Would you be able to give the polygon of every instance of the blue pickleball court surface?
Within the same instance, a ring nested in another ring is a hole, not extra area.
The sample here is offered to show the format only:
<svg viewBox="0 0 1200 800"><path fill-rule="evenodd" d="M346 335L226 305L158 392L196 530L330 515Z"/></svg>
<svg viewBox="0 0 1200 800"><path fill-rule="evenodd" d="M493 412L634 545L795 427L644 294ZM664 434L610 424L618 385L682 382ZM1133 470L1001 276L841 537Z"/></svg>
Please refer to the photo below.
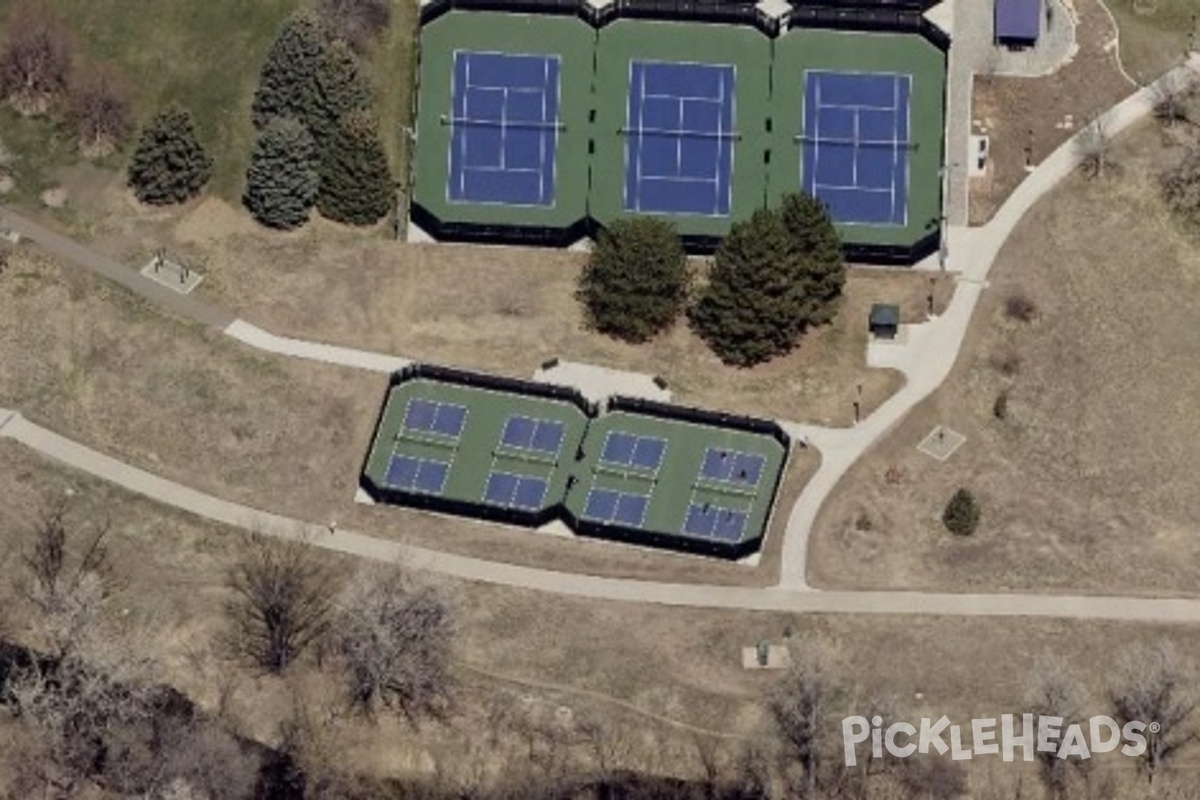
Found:
<svg viewBox="0 0 1200 800"><path fill-rule="evenodd" d="M907 220L908 167L910 122L909 115L911 75L810 71L806 73L802 128L803 148L802 185L805 191L826 203L835 222L849 224L904 225Z"/></svg>
<svg viewBox="0 0 1200 800"><path fill-rule="evenodd" d="M493 203L521 206L552 206L554 202L554 169L558 130L560 60L557 56L455 51L451 96L451 139L447 197L450 202Z"/></svg>
<svg viewBox="0 0 1200 800"><path fill-rule="evenodd" d="M640 61L631 61L626 130L626 171L624 203L625 211L724 216L730 212L734 133L734 66L725 65Z"/></svg>

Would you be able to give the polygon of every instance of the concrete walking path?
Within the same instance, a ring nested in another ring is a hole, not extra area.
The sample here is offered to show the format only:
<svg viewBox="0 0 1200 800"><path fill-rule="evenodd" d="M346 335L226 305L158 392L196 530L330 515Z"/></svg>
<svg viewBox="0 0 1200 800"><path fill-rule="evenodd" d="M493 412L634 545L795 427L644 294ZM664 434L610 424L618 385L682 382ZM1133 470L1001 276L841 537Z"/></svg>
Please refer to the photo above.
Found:
<svg viewBox="0 0 1200 800"><path fill-rule="evenodd" d="M907 614L963 616L1020 616L1171 623L1200 623L1200 600L1017 594L966 594L884 591L799 591L786 589L675 584L582 575L495 562L392 542L341 528L331 534L326 526L304 522L223 500L133 467L34 424L9 410L0 409L0 437L10 438L47 457L159 502L216 522L277 537L303 540L323 549L375 560L402 562L412 567L460 579L584 598L690 607L810 613Z"/></svg>
<svg viewBox="0 0 1200 800"><path fill-rule="evenodd" d="M1049 613L1013 610L1029 600L1014 603L1011 595L947 595L912 593L812 592L805 583L808 537L820 508L850 466L944 381L953 366L993 261L1016 225L1033 204L1076 169L1081 159L1073 137L1039 165L1018 187L988 225L978 228L948 227L949 271L959 273L959 284L943 315L914 329L905 350L889 356L890 365L904 373L907 383L870 416L851 429L832 429L787 422L782 424L794 436L802 436L821 451L822 463L795 503L787 521L779 589L765 594L777 597L811 597L792 610L853 610L882 611L889 603L899 603L895 610L923 608L932 613L949 606L959 610L951 613ZM217 328L240 341L267 352L388 373L410 362L402 358L273 335L195 298L176 294L99 253L7 210L0 221L56 255L121 284L175 313ZM88 467L103 456L71 443L16 416L6 420L0 410L0 435L12 436L46 453L99 476L128 475L135 483L126 487L220 522L287 535L297 527L326 529L231 504L157 478L110 459L100 472ZM736 596L748 608L764 607L749 599L765 590L673 585L569 576L439 553L402 549L432 563L447 574L578 594L581 586L604 586L595 597L615 590L621 599L674 602L668 598L689 598L698 601L711 595L728 600L712 604L731 607ZM1109 135L1113 137L1153 111L1156 93L1154 84L1136 92L1102 116ZM394 557L400 546L341 531L329 540L371 557ZM1200 53L1162 81L1195 78L1200 68ZM1075 598L1078 603L1100 602L1094 598ZM1149 603L1191 602L1142 600L1129 602ZM64 453L79 457L84 463L73 463ZM533 583L516 583L519 576Z"/></svg>

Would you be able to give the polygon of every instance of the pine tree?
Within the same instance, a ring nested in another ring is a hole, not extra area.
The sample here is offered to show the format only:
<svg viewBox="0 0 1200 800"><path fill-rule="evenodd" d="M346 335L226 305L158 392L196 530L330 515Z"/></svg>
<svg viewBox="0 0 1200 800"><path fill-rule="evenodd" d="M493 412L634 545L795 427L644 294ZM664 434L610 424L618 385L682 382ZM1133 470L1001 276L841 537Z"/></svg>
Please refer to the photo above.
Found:
<svg viewBox="0 0 1200 800"><path fill-rule="evenodd" d="M778 212L759 208L750 219L734 224L716 252L709 280L691 314L693 328L724 362L740 366L751 366L790 351L804 327L808 302L803 266L793 255L787 231Z"/></svg>
<svg viewBox="0 0 1200 800"><path fill-rule="evenodd" d="M342 42L335 42L324 48L317 63L305 101L302 117L308 126L319 153L323 153L336 134L342 119L351 114L368 109L371 103L371 92L359 68L358 62L348 45Z"/></svg>
<svg viewBox="0 0 1200 800"><path fill-rule="evenodd" d="M313 141L310 134L301 122L292 117L276 117L263 128L252 153L243 202L259 222L269 227L284 229L292 229L305 223L317 193L318 179Z"/></svg>
<svg viewBox="0 0 1200 800"><path fill-rule="evenodd" d="M944 510L943 517L943 523L949 531L958 535L965 536L972 534L977 528L980 518L980 508L973 494L965 488L960 488L954 494Z"/></svg>
<svg viewBox="0 0 1200 800"><path fill-rule="evenodd" d="M394 200L393 186L386 156L378 134L378 127L374 119L362 112L343 118L322 158L320 172L320 186L317 204L322 215L336 221L358 225L367 225L375 223L390 211Z"/></svg>
<svg viewBox="0 0 1200 800"><path fill-rule="evenodd" d="M584 305L590 322L598 331L632 342L644 341L672 325L685 306L690 287L690 274L680 238L673 224L658 218L641 216L617 220L600 233L587 265L580 276L577 297Z"/></svg>
<svg viewBox="0 0 1200 800"><path fill-rule="evenodd" d="M255 126L261 129L274 117L287 116L304 119L312 102L311 98L316 74L326 48L323 33L314 19L308 15L298 14L285 22L271 48L262 69L252 105L252 118Z"/></svg>
<svg viewBox="0 0 1200 800"><path fill-rule="evenodd" d="M143 129L128 168L128 184L142 203L162 205L182 202L197 194L210 179L213 162L199 142L190 113L181 107L172 107L157 114Z"/></svg>
<svg viewBox="0 0 1200 800"><path fill-rule="evenodd" d="M804 264L805 287L810 303L804 315L809 324L823 324L831 320L836 310L836 303L844 285L846 273L840 238L825 205L814 197L801 193L791 193L783 198L780 213L789 237L794 255Z"/></svg>

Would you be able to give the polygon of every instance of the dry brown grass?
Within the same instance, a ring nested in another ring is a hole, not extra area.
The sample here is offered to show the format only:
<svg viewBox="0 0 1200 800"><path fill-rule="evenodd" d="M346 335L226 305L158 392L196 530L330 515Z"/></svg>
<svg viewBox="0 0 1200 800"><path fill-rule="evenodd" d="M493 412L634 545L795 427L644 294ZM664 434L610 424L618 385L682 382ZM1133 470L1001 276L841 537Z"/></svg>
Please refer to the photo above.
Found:
<svg viewBox="0 0 1200 800"><path fill-rule="evenodd" d="M385 376L290 359L265 356L209 330L165 316L118 288L113 288L74 268L63 269L24 249L0 279L0 361L4 366L0 406L15 408L52 429L163 476L231 500L316 522L329 521L432 547L506 561L581 572L672 580L764 585L775 580L782 529L792 502L818 463L816 452L796 450L765 555L757 568L603 542L578 540L391 507L366 507L353 502L359 471L386 386Z"/></svg>
<svg viewBox="0 0 1200 800"><path fill-rule="evenodd" d="M900 377L888 371L870 370L865 366L866 314L871 302L900 302L910 320L923 318L929 287L925 276L899 271L855 271L851 275L841 313L833 324L811 332L793 354L750 370L724 367L683 323L648 344L633 347L587 330L572 293L585 255L548 249L406 244L352 230L318 219L301 231L281 234L260 229L242 212L212 197L165 215L130 210L114 199L118 186L88 196L88 222L75 227L99 249L131 264L144 264L156 247L163 246L207 277L199 294L274 332L525 378L551 356L662 375L681 402L706 407L839 426L852 424L855 386L863 383L863 410L874 409L898 388ZM935 310L940 310L953 288L947 280L935 289Z"/></svg>
<svg viewBox="0 0 1200 800"><path fill-rule="evenodd" d="M1117 143L1122 176L1098 182L1074 177L1030 212L1002 251L959 360L948 382L852 470L823 511L812 541L811 578L820 585L986 590L990 589L1071 590L1110 593L1194 593L1200 573L1200 543L1194 535L1200 497L1194 490L1194 465L1200 457L1200 368L1200 333L1192 320L1200 295L1200 244L1182 234L1159 200L1153 178L1177 153L1149 123ZM984 510L979 531L967 540L951 536L940 525L939 514L958 485L974 490ZM939 465L913 448L936 422L966 433L969 441L948 461ZM1040 312L1031 324L1006 318L1003 298L1019 290L1035 301ZM992 410L997 394L1010 390L1006 421L996 419ZM888 485L883 474L895 464L907 475L901 485ZM852 521L861 514L874 521L869 531L857 530Z"/></svg>
<svg viewBox="0 0 1200 800"><path fill-rule="evenodd" d="M677 608L575 599L485 585L443 581L459 612L460 630L455 649L456 673L466 692L451 725L425 724L415 728L386 716L374 725L344 717L330 723L325 733L338 747L339 764L381 775L403 775L428 766L430 753L468 754L467 741L490 733L482 719L485 704L501 689L529 699L530 707L551 713L564 704L580 719L597 720L615 728L629 744L630 766L693 777L698 772L692 733L653 720L655 716L728 734L752 735L761 728L763 696L776 676L740 669L740 648L764 640L832 651L839 681L853 692L847 710L857 709L855 698L889 695L898 714L908 719L945 714L957 722L1024 708L1034 661L1050 653L1067 662L1083 685L1090 713L1105 712L1106 680L1117 657L1114 645L1170 638L1184 654L1200 657L1200 631L1194 628L1085 623L1048 620L812 616ZM241 539L240 534L155 505L86 476L71 473L10 442L0 441L0 493L5 499L0 541L17 542L47 495L73 486L75 514L108 516L113 522L109 544L121 591L110 608L113 624L137 632L159 666L158 675L212 711L223 706L237 730L272 741L299 696L319 718L337 696L332 676L303 666L286 679L257 677L224 659L214 641L222 626L222 604L228 595L221 581ZM970 764L977 787L988 781L988 768L1007 780L1021 767L982 759ZM0 579L0 600L8 601L9 581ZM1184 765L1196 765L1196 750L1186 751ZM481 677L475 669L512 680ZM348 570L354 565L329 553Z"/></svg>

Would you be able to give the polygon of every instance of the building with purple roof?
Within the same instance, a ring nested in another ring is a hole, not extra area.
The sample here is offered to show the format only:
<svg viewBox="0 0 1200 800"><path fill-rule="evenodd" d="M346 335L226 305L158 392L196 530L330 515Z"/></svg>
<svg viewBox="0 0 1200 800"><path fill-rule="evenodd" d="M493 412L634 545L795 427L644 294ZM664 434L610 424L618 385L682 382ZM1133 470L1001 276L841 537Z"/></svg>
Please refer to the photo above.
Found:
<svg viewBox="0 0 1200 800"><path fill-rule="evenodd" d="M1035 45L1040 33L1042 10L1042 0L994 0L995 41L999 44L1016 47L1029 47Z"/></svg>

